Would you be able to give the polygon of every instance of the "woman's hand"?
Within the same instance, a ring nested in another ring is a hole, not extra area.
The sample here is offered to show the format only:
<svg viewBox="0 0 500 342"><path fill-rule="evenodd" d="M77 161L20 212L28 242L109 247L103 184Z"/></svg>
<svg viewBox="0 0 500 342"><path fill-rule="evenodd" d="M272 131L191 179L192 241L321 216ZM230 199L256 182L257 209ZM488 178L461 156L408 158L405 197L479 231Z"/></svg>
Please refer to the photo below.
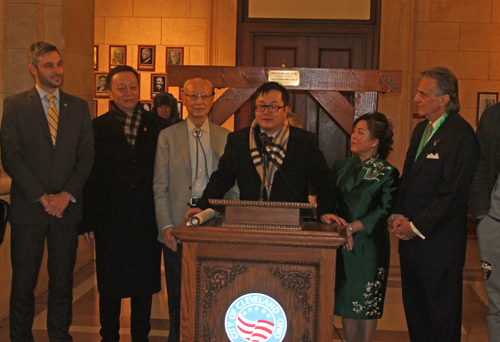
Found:
<svg viewBox="0 0 500 342"><path fill-rule="evenodd" d="M342 226L346 225L347 223L344 219L333 214L325 214L321 216L321 220L322 222L327 224L331 224L334 222Z"/></svg>

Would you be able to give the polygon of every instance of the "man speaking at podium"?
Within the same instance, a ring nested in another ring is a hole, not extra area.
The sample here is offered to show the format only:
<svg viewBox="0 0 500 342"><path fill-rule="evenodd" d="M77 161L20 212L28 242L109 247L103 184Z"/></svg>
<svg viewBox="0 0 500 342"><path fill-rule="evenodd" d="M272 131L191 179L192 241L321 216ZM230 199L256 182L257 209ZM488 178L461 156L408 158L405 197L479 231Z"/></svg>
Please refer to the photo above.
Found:
<svg viewBox="0 0 500 342"><path fill-rule="evenodd" d="M318 206L316 212L323 222L345 224L345 221L334 215L334 190L329 174L330 172L323 154L320 150L315 134L290 126L286 116L289 109L289 95L287 89L275 82L266 82L256 90L254 103L255 119L251 126L229 134L226 145L217 170L213 172L197 207L189 210L186 215L186 219L211 206L207 199L221 199L237 180L241 200L291 202L308 202L309 180L316 190Z"/></svg>

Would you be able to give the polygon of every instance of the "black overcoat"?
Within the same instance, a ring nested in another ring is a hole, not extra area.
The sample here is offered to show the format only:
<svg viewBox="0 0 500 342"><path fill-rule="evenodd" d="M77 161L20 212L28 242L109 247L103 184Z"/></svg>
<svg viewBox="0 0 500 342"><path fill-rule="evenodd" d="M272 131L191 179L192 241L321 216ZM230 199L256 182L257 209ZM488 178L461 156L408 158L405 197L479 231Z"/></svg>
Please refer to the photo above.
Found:
<svg viewBox="0 0 500 342"><path fill-rule="evenodd" d="M116 117L118 113L113 110L93 120L96 156L93 169L84 189L84 209L82 231L94 231L96 242L96 266L99 293L110 297L122 298L157 293L161 288L161 246L157 239L157 227L155 217L154 197L152 187L154 164L158 134L166 125L166 120L149 112L142 111L136 142L133 147L128 143L122 127Z"/></svg>

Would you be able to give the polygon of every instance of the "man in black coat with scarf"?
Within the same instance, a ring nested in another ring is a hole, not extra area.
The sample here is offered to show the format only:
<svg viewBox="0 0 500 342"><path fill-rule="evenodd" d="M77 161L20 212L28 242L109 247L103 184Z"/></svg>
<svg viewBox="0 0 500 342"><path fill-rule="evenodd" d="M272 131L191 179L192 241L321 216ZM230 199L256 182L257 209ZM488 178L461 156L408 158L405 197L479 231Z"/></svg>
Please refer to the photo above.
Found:
<svg viewBox="0 0 500 342"><path fill-rule="evenodd" d="M152 295L161 290L161 245L157 240L157 226L155 218L155 207L152 187L154 164L158 134L167 124L164 119L144 110L139 101L139 85L137 72L131 66L118 66L110 71L107 78L108 93L114 105L114 109L93 120L96 156L93 168L84 190L84 207L82 228L88 241L92 243L93 231L96 241L96 263L99 297L99 307L102 341L119 341L121 299L131 297L131 333L133 341L148 341L148 335L151 329L150 322Z"/></svg>
<svg viewBox="0 0 500 342"><path fill-rule="evenodd" d="M309 188L309 181L316 190L318 204L317 213L323 222L328 223L335 222L342 224L339 218L333 214L334 200L333 184L330 178L330 171L314 134L290 125L286 117L289 107L289 95L287 89L275 82L266 82L256 90L254 103L255 119L251 126L229 134L224 153L219 162L218 170L213 172L203 194L198 207L190 209L186 215L186 219L209 206L208 199L221 199L228 190L237 182L240 192L240 200L257 200L261 199L269 201L292 202L308 202ZM269 145L271 156L279 166L279 170L275 163L269 162L264 178L262 154L261 134L271 141Z"/></svg>

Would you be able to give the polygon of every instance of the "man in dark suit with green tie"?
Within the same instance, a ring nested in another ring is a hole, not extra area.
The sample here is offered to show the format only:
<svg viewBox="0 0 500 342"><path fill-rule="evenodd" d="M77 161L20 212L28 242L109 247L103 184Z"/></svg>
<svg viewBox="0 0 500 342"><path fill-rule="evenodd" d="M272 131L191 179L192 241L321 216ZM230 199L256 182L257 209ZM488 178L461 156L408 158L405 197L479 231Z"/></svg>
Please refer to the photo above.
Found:
<svg viewBox="0 0 500 342"><path fill-rule="evenodd" d="M36 86L27 91L5 98L1 130L2 165L12 180L10 217L11 231L12 286L10 304L10 341L33 341L32 327L34 315L34 293L46 240L48 251L49 294L48 301L47 328L50 341L73 341L68 331L72 321L72 294L73 276L78 240L78 225L81 219L82 207L82 189L92 167L94 154L92 129L88 104L80 98L67 94L60 90L64 69L61 55L55 46L45 42L36 42L28 50L29 70L35 80Z"/></svg>
<svg viewBox="0 0 500 342"><path fill-rule="evenodd" d="M452 71L445 67L434 67L424 71L414 99L421 115L425 116L426 120L419 123L414 129L407 154L399 187L399 195L393 210L393 224L392 231L399 239L399 247L403 300L410 337L412 341L460 341L461 335L462 292L467 236L467 205L470 188L479 161L479 146L471 125L459 114L458 81Z"/></svg>

